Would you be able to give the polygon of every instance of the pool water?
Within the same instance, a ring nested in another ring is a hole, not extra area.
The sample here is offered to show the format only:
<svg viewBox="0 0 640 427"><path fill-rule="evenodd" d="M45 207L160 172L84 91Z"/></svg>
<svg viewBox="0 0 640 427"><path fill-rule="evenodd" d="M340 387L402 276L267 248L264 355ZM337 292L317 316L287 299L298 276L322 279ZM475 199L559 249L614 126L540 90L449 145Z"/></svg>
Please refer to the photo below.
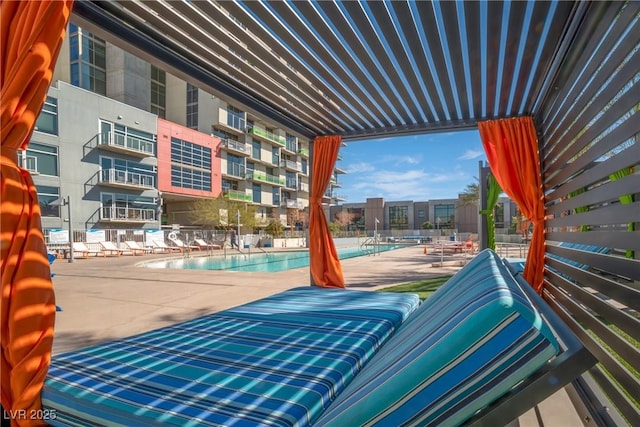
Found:
<svg viewBox="0 0 640 427"><path fill-rule="evenodd" d="M309 266L309 251L290 251L286 252L271 252L266 254L262 252L255 252L229 255L225 257L221 255L215 256L184 258L150 262L142 265L148 268L162 268L196 270L220 270L246 272L276 272ZM340 259L351 258L370 254L359 247L353 248L341 248L337 250ZM392 245L382 244L378 247L381 252L406 247L406 245Z"/></svg>

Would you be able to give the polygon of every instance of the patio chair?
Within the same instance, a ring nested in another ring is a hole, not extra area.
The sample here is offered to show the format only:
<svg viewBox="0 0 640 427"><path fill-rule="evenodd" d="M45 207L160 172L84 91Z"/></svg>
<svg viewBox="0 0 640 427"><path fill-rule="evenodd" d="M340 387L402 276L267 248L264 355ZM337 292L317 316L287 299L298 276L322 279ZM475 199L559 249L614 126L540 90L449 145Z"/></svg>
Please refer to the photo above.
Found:
<svg viewBox="0 0 640 427"><path fill-rule="evenodd" d="M134 254L132 255L142 255L153 252L153 248L148 248L140 246L137 241L125 241L124 244L127 248L129 250Z"/></svg>
<svg viewBox="0 0 640 427"><path fill-rule="evenodd" d="M183 252L183 248L175 246L171 246L167 245L164 241L161 241L153 240L154 247L154 251L156 251L156 253L170 253L176 251L181 253Z"/></svg>
<svg viewBox="0 0 640 427"><path fill-rule="evenodd" d="M85 258L85 259L92 255L96 256L100 255L104 257L106 256L103 250L94 249L89 247L83 242L73 242L72 248L74 255L74 257Z"/></svg>
<svg viewBox="0 0 640 427"><path fill-rule="evenodd" d="M199 246L185 244L181 239L176 238L174 239L170 239L172 243L173 243L184 251L185 250L200 250Z"/></svg>
<svg viewBox="0 0 640 427"><path fill-rule="evenodd" d="M202 250L221 249L221 246L217 244L209 243L206 242L202 239L195 239L195 244Z"/></svg>
<svg viewBox="0 0 640 427"><path fill-rule="evenodd" d="M100 244L104 252L105 256L107 255L114 256L120 256L122 255L124 251L123 250L118 248L113 242L109 241L102 241L104 242L100 242Z"/></svg>

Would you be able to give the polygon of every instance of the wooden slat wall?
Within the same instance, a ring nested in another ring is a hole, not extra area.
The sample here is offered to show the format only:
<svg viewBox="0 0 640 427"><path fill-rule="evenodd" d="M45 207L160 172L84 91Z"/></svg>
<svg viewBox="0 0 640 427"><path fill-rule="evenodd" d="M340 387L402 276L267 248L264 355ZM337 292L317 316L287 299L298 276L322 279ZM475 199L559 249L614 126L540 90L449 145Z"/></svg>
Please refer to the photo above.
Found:
<svg viewBox="0 0 640 427"><path fill-rule="evenodd" d="M606 406L615 411L615 415L600 418L605 424L616 424L621 420L631 425L640 425L640 1L608 3L605 18L594 14L584 27L590 29L579 35L585 47L583 53L562 66L554 85L555 93L546 99L535 119L539 128L546 220L545 298L573 329L600 362L589 374L589 383L595 383L610 401L600 404L603 414ZM611 175L623 169L627 174L614 180Z"/></svg>

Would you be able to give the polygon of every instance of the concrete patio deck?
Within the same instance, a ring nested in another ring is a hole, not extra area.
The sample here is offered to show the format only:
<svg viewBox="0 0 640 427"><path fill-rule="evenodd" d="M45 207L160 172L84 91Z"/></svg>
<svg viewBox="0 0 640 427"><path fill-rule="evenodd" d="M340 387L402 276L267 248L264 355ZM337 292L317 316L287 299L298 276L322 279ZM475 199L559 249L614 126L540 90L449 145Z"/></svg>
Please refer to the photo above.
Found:
<svg viewBox="0 0 640 427"><path fill-rule="evenodd" d="M238 305L288 289L309 284L309 267L274 273L244 273L238 272L159 269L140 267L138 263L165 258L171 255L151 255L80 259L70 264L65 259L55 261L52 268L56 302L64 311L57 313L53 354L65 352L82 347L139 333ZM457 272L461 266L432 267L432 263L440 262L440 254L424 254L422 245L385 252L375 256L365 256L341 261L348 289L375 290L398 284ZM581 422L573 412L567 394L563 390L531 410L510 426L582 426ZM461 259L468 255L462 254L455 257Z"/></svg>

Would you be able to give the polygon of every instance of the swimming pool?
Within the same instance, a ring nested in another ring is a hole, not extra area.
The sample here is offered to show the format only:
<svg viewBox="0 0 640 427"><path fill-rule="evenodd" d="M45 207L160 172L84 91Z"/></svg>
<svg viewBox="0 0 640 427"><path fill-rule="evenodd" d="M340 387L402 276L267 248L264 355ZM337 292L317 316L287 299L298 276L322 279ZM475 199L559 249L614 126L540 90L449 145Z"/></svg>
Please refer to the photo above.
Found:
<svg viewBox="0 0 640 427"><path fill-rule="evenodd" d="M241 254L209 256L176 259L157 261L142 264L142 267L196 270L220 270L246 272L276 272L309 266L310 262L308 251L288 251L286 252L254 252ZM370 254L359 247L341 248L337 250L340 259L346 259ZM381 244L379 247L381 252L406 247L406 245L395 245Z"/></svg>

